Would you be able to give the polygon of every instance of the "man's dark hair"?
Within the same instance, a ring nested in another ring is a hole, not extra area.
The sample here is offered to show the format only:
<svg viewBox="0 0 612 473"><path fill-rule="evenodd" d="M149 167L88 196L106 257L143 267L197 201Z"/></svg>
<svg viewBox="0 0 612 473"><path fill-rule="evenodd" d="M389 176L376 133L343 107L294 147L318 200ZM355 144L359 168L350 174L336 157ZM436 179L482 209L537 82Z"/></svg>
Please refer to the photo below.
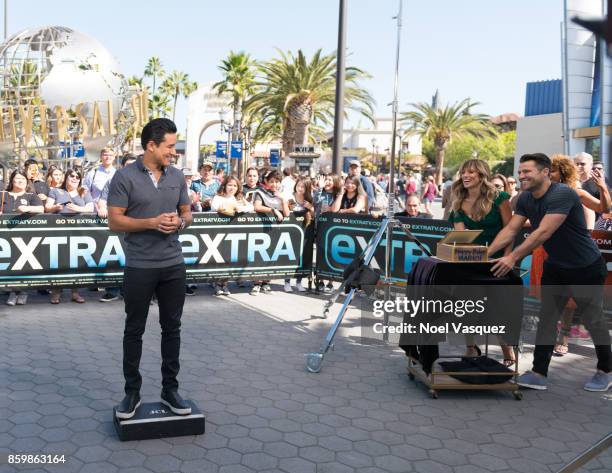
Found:
<svg viewBox="0 0 612 473"><path fill-rule="evenodd" d="M266 183L272 180L277 180L275 181L281 182L282 179L280 173L276 170L272 169L272 170L267 171L264 176L263 179Z"/></svg>
<svg viewBox="0 0 612 473"><path fill-rule="evenodd" d="M121 166L124 167L125 167L127 162L132 160L136 160L138 158L133 154L129 153L124 155L121 157Z"/></svg>
<svg viewBox="0 0 612 473"><path fill-rule="evenodd" d="M35 165L38 166L38 163L36 159L30 158L24 162L24 168L28 169L27 168L31 165Z"/></svg>
<svg viewBox="0 0 612 473"><path fill-rule="evenodd" d="M526 154L522 155L520 159L520 164L529 161L534 161L538 169L541 170L546 168L550 170L552 166L552 162L548 156L542 153L535 153L531 154Z"/></svg>
<svg viewBox="0 0 612 473"><path fill-rule="evenodd" d="M174 134L178 132L175 124L172 120L165 118L157 118L148 122L144 127L141 134L141 142L142 148L146 150L147 145L149 141L153 141L158 147L162 141L163 142L166 134Z"/></svg>
<svg viewBox="0 0 612 473"><path fill-rule="evenodd" d="M217 175L223 174L225 171L225 169L221 167L217 169L216 172Z"/></svg>

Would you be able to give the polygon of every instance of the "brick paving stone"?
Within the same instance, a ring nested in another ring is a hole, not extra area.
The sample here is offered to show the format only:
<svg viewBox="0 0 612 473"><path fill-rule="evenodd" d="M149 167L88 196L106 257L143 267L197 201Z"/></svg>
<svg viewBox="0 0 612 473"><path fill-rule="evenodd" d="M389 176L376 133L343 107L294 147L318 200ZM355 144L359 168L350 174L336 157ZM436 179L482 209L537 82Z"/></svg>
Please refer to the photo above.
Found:
<svg viewBox="0 0 612 473"><path fill-rule="evenodd" d="M181 465L181 473L217 473L219 470L219 466L209 461L202 459L190 461L184 461Z"/></svg>
<svg viewBox="0 0 612 473"><path fill-rule="evenodd" d="M509 465L503 459L489 455L481 453L477 454L469 455L468 457L471 463L472 464L488 469L492 471L497 471L507 469Z"/></svg>
<svg viewBox="0 0 612 473"><path fill-rule="evenodd" d="M126 450L122 451L114 452L108 459L109 462L121 468L129 467L138 466L142 465L146 459L146 456L134 450Z"/></svg>
<svg viewBox="0 0 612 473"><path fill-rule="evenodd" d="M309 447L304 447L300 448L298 454L300 457L315 463L329 462L334 460L335 458L334 452L325 448L318 446L313 446Z"/></svg>
<svg viewBox="0 0 612 473"><path fill-rule="evenodd" d="M111 451L104 447L100 446L90 446L88 447L82 447L74 453L75 457L84 462L96 462L103 461L110 457Z"/></svg>
<svg viewBox="0 0 612 473"><path fill-rule="evenodd" d="M365 467L373 465L373 458L369 455L354 451L347 451L345 452L338 452L336 455L336 460L350 467L356 468Z"/></svg>
<svg viewBox="0 0 612 473"><path fill-rule="evenodd" d="M323 463L317 465L317 473L354 473L354 469L347 466L343 464L335 462L331 462L329 463Z"/></svg>
<svg viewBox="0 0 612 473"><path fill-rule="evenodd" d="M336 436L332 436L328 437L323 437L319 438L319 445L335 452L344 451L349 451L353 449L353 443L350 441L340 437Z"/></svg>
<svg viewBox="0 0 612 473"><path fill-rule="evenodd" d="M551 364L551 389L544 393L526 391L520 404L503 392L445 392L436 400L430 399L422 385L407 382L404 354L390 346L361 346L353 342L359 331L359 311L350 309L336 339L336 350L327 355L321 374L306 373L302 355L319 346L329 323L297 316L303 310L313 314L321 311L323 298L278 292L266 298L253 298L238 290L224 302L209 296L210 291L204 286L200 295L186 300L183 324L181 394L196 401L207 415L207 431L203 436L123 442L116 439L110 409L122 399L121 350L122 303L88 304L86 318L80 309L66 304L59 313L45 298L33 295L29 304L0 318L0 361L0 452L19 450L28 453L65 453L69 459L62 469L46 468L47 472L93 471L131 473L141 472L268 473L388 473L392 472L445 473L524 473L553 471L601 438L612 421L612 409L605 397L582 391L583 374L592 370L592 359L576 355L571 364ZM153 400L159 397L159 328L154 305L147 324L141 369L143 376L143 398ZM596 459L580 471L612 471L612 453Z"/></svg>
<svg viewBox="0 0 612 473"><path fill-rule="evenodd" d="M243 455L242 460L242 464L256 471L267 469L275 468L278 464L278 458L263 452L258 452L256 453L250 453Z"/></svg>
<svg viewBox="0 0 612 473"><path fill-rule="evenodd" d="M304 432L294 432L292 433L288 433L283 436L285 441L298 447L315 446L318 442L317 437Z"/></svg>
<svg viewBox="0 0 612 473"><path fill-rule="evenodd" d="M442 449L437 449L433 450L429 450L428 455L431 460L453 467L469 464L468 459L466 455L457 452L452 450Z"/></svg>
<svg viewBox="0 0 612 473"><path fill-rule="evenodd" d="M189 443L184 445L178 445L174 446L170 452L170 455L174 456L184 461L194 460L197 459L202 459L206 454L206 449L194 444Z"/></svg>
<svg viewBox="0 0 612 473"><path fill-rule="evenodd" d="M252 439L248 437L242 437L230 440L227 447L240 453L249 453L262 451L263 447L263 443L259 441Z"/></svg>
<svg viewBox="0 0 612 473"><path fill-rule="evenodd" d="M252 473L256 471L246 466L242 465L233 465L229 466L224 466L219 469L219 473Z"/></svg>
<svg viewBox="0 0 612 473"><path fill-rule="evenodd" d="M298 448L290 443L284 442L270 442L265 444L263 448L264 452L278 458L287 458L296 457L298 453Z"/></svg>
<svg viewBox="0 0 612 473"><path fill-rule="evenodd" d="M301 458L292 458L290 459L281 459L279 462L279 468L283 471L287 473L316 473L316 464L312 462L305 460Z"/></svg>
<svg viewBox="0 0 612 473"><path fill-rule="evenodd" d="M421 473L453 473L452 468L448 466L441 463L429 460L420 461L414 462L414 468L416 472Z"/></svg>
<svg viewBox="0 0 612 473"><path fill-rule="evenodd" d="M391 473L404 473L410 471L412 467L411 463L403 458L391 455L384 455L375 457L375 465Z"/></svg>

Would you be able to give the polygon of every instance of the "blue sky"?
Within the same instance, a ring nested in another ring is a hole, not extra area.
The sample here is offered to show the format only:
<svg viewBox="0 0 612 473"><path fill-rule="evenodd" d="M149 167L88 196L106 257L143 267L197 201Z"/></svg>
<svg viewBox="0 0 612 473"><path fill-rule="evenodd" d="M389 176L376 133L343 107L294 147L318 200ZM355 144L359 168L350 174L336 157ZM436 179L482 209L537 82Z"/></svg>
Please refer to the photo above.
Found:
<svg viewBox="0 0 612 473"><path fill-rule="evenodd" d="M219 80L218 62L231 50L245 50L259 60L274 57L277 48L295 51L300 48L309 54L319 48L327 52L335 50L337 42L338 2L334 0L297 1L293 0L173 0L109 0L85 3L81 0L56 0L49 2L34 0L9 0L9 35L25 28L47 25L64 25L97 38L117 57L126 75L141 75L147 58L153 55L159 56L167 69L183 70L200 83ZM493 115L508 112L524 113L525 82L560 78L560 23L562 19L562 0L430 0L426 1L404 0L404 16L400 69L400 110L407 110L409 102L428 101L437 88L444 103L469 97L482 103L479 111ZM359 66L374 76L363 84L377 100L377 116L391 116L388 104L392 99L396 32L395 23L391 18L397 12L398 0L348 0L348 64ZM185 127L184 104L180 104L177 114L179 130Z"/></svg>

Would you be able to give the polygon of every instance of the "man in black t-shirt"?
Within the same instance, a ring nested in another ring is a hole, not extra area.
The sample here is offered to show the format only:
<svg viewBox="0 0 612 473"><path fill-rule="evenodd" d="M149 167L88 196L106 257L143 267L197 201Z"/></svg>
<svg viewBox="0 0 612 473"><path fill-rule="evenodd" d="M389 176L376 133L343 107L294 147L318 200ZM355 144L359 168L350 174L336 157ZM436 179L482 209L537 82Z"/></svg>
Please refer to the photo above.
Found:
<svg viewBox="0 0 612 473"><path fill-rule="evenodd" d="M542 301L534 354L533 369L518 377L517 383L524 387L541 390L547 389L547 375L556 336L555 327L569 298L574 299L593 340L598 360L596 373L583 389L590 391L607 391L612 385L610 374L611 356L610 337L603 313L603 287L607 274L607 266L599 250L593 241L587 228L581 201L576 192L564 184L552 183L550 179L551 161L546 155L538 153L521 156L519 174L523 192L518 199L515 215L489 247L489 256L511 244L525 222L529 219L533 231L525 241L508 255L498 259L492 269L496 276L503 276L513 269L519 261L542 244L549 255L544 265L542 280Z"/></svg>

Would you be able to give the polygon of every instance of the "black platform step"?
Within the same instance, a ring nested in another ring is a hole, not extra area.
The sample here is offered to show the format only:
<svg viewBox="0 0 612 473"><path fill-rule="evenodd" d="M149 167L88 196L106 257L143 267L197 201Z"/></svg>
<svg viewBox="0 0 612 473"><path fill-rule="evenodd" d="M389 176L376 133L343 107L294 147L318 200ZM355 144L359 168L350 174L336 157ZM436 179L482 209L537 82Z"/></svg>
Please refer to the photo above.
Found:
<svg viewBox="0 0 612 473"><path fill-rule="evenodd" d="M141 404L132 418L128 419L117 419L116 414L116 408L112 409L115 428L121 441L141 440L158 438L197 435L205 434L205 416L193 401L185 400L192 406L192 414L183 416L172 413L169 408L158 402Z"/></svg>

